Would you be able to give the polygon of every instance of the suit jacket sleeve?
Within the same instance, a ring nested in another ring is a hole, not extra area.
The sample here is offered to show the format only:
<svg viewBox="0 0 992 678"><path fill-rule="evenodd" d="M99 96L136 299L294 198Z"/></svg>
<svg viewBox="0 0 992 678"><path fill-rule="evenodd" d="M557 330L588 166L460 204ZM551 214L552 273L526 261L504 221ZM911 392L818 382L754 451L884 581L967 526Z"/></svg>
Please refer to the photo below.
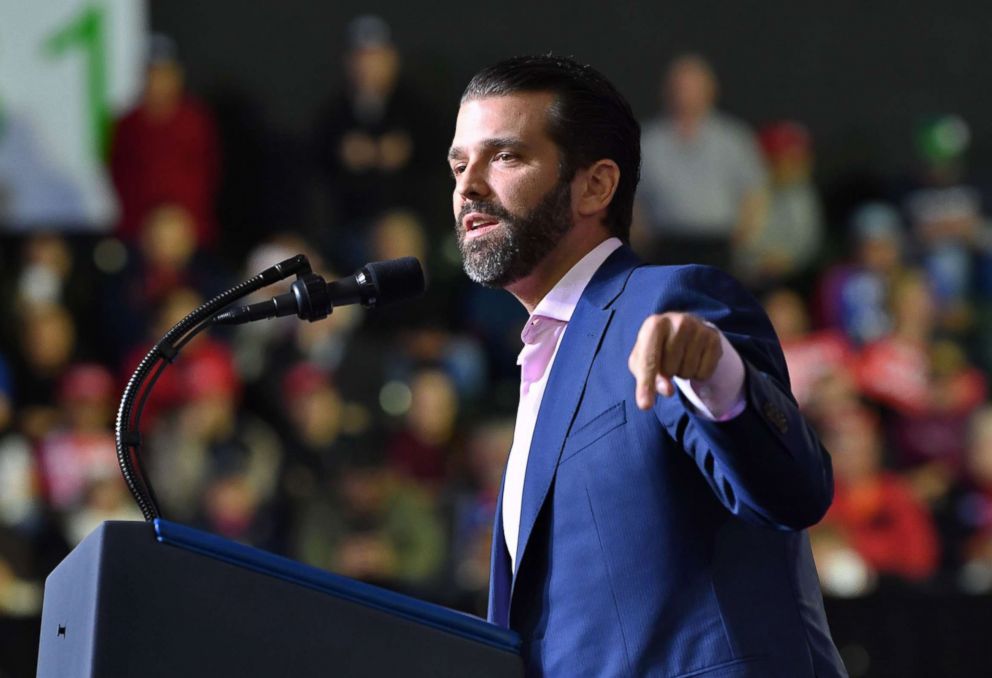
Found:
<svg viewBox="0 0 992 678"><path fill-rule="evenodd" d="M737 417L725 422L712 421L697 413L680 391L677 402L659 397L655 413L674 440L692 457L718 499L729 511L745 520L784 530L801 529L820 521L833 499L833 481L830 457L791 396L786 365L776 336L761 306L734 279L716 269L700 266L679 267L656 305L656 312L675 311L690 312L715 324L738 351L744 363L746 408Z"/></svg>

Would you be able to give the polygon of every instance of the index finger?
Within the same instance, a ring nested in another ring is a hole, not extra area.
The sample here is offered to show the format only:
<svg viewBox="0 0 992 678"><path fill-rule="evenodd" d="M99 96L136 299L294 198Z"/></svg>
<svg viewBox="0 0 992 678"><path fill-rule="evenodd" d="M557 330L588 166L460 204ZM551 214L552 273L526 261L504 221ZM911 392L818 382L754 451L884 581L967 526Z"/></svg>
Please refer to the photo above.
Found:
<svg viewBox="0 0 992 678"><path fill-rule="evenodd" d="M671 327L670 320L662 315L655 315L646 319L642 325L628 362L628 366L636 381L635 396L638 407L645 410L653 407L657 394L657 385L664 341Z"/></svg>

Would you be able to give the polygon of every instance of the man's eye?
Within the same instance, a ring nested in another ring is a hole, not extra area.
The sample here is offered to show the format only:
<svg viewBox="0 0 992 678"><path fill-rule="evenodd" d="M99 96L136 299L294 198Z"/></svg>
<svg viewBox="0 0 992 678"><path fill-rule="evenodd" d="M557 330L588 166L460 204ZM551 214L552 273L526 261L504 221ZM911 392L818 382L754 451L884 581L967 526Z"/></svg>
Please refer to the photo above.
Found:
<svg viewBox="0 0 992 678"><path fill-rule="evenodd" d="M511 153L507 152L501 152L496 155L495 159L502 162L506 162L514 160L515 156Z"/></svg>
<svg viewBox="0 0 992 678"><path fill-rule="evenodd" d="M465 171L465 164L456 164L451 167L451 171L453 175L457 176Z"/></svg>

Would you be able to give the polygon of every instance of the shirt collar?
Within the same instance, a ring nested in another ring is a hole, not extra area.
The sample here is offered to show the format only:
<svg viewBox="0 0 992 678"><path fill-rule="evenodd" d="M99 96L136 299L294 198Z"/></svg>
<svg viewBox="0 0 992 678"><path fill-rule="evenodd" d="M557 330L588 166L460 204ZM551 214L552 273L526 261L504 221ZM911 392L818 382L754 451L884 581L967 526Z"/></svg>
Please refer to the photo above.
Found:
<svg viewBox="0 0 992 678"><path fill-rule="evenodd" d="M623 244L619 238L611 237L596 246L574 265L556 284L537 305L531 317L542 316L553 318L568 323L583 292L596 272L611 254Z"/></svg>

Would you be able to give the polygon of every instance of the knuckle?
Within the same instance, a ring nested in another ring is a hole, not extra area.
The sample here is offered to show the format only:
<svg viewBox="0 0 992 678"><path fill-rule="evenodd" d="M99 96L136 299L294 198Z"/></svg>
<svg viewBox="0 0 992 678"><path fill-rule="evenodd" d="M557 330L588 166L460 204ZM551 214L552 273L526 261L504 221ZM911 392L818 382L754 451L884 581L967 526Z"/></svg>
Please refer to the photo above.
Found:
<svg viewBox="0 0 992 678"><path fill-rule="evenodd" d="M718 357L722 356L723 352L723 345L720 334L714 330L714 335L712 339L714 351Z"/></svg>
<svg viewBox="0 0 992 678"><path fill-rule="evenodd" d="M656 330L658 326L657 316L650 316L645 319L640 328L638 334L638 341L642 340Z"/></svg>
<svg viewBox="0 0 992 678"><path fill-rule="evenodd" d="M696 339L700 334L700 328L698 324L691 322L687 322L682 325L680 329L683 335L688 339Z"/></svg>

